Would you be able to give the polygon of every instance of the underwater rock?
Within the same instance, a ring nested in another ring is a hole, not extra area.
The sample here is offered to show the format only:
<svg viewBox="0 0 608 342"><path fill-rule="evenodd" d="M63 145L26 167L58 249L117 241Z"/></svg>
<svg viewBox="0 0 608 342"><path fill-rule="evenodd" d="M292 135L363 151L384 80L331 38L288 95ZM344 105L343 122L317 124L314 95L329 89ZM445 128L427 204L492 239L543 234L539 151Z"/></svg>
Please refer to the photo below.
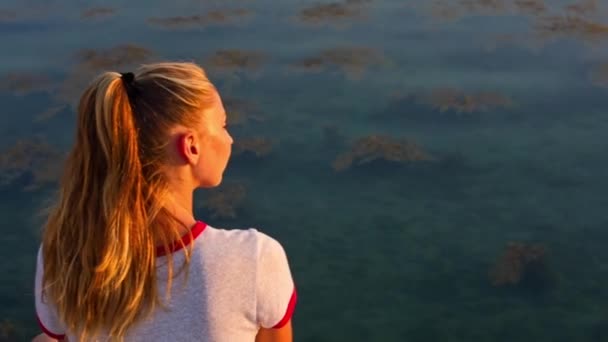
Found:
<svg viewBox="0 0 608 342"><path fill-rule="evenodd" d="M242 204L246 196L246 188L244 184L234 182L224 183L218 187L206 191L206 194L202 200L202 204L196 207L203 208L209 210L212 218L236 218L238 209Z"/></svg>
<svg viewBox="0 0 608 342"><path fill-rule="evenodd" d="M339 172L347 170L353 166L360 165L372 162L376 160L382 160L400 163L406 163L414 161L431 161L435 159L415 143L409 140L397 140L391 137L382 135L371 135L356 140L348 152L341 154L333 161L332 166L334 170Z"/></svg>
<svg viewBox="0 0 608 342"><path fill-rule="evenodd" d="M528 244L521 242L509 242L502 254L488 273L489 279L492 285L496 287L516 287L531 290L535 292L542 292L554 288L557 280L556 274L551 269L548 263L547 251L544 245L538 244Z"/></svg>

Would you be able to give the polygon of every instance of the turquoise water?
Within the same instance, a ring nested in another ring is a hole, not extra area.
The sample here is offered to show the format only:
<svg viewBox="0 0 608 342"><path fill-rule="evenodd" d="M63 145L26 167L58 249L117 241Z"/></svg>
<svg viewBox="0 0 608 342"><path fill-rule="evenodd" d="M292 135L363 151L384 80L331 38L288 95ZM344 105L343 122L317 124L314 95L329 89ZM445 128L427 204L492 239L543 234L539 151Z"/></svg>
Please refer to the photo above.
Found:
<svg viewBox="0 0 608 342"><path fill-rule="evenodd" d="M608 302L608 253L603 246L608 240L608 179L608 120L607 107L608 7L598 1L482 0L407 1L388 0L337 2L324 12L315 1L150 1L110 1L97 4L63 0L45 1L3 1L0 7L0 35L3 47L0 57L0 211L2 215L0 306L0 340L25 340L36 333L32 292L35 256L41 220L33 215L54 188L53 175L48 172L72 142L74 119L73 105L88 79L105 67L124 72L143 62L169 59L196 61L205 67L226 101L236 143L258 136L273 142L273 150L265 156L235 155L226 171L225 185L240 184L245 193L235 206L235 216L216 216L208 206L216 191L197 192L197 217L215 226L241 228L255 226L283 242L300 295L293 323L297 341L608 341L608 322L604 308ZM435 160L398 163L375 160L336 173L331 163L359 139L372 134L413 141ZM530 275L512 286L494 286L488 275L509 242L545 246L544 269L551 275L545 283ZM223 50L236 57L234 65L212 56ZM19 140L33 141L32 146L10 154ZM93 59L82 60L83 51L95 52Z"/></svg>

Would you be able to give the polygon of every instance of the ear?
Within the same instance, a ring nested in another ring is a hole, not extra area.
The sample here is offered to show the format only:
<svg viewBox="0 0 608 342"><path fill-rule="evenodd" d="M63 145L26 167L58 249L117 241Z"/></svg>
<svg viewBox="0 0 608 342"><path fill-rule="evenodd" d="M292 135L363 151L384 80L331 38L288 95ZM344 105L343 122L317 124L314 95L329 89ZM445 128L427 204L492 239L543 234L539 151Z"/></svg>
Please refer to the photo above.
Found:
<svg viewBox="0 0 608 342"><path fill-rule="evenodd" d="M191 132L179 135L177 142L178 155L182 157L184 162L191 164L197 164L200 157L200 147L197 139Z"/></svg>

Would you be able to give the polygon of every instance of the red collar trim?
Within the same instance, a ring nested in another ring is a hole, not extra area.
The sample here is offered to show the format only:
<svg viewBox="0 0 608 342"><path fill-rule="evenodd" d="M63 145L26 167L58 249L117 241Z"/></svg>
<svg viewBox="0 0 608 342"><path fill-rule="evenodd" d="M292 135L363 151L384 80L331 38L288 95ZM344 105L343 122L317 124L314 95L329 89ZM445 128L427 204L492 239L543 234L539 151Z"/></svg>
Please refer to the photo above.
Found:
<svg viewBox="0 0 608 342"><path fill-rule="evenodd" d="M169 250L167 250L162 246L156 246L156 253L157 257L165 256L166 255L177 251L188 245L195 239L204 231L207 226L207 224L201 221L197 221L195 225L191 229L190 234L188 233L182 236L180 240L174 242L169 246Z"/></svg>

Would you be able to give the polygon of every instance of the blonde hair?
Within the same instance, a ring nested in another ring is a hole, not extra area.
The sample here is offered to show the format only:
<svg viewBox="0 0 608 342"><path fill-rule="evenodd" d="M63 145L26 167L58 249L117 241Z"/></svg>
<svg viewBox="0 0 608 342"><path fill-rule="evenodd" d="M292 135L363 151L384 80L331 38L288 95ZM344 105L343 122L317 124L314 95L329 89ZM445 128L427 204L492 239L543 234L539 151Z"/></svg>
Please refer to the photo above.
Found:
<svg viewBox="0 0 608 342"><path fill-rule="evenodd" d="M50 300L57 310L59 318L70 332L78 334L80 340L85 341L101 333L108 333L114 341L122 341L128 329L151 313L157 305L164 306L157 291L156 256L157 242L168 252L175 241L180 241L179 222L165 207L169 186L161 167L167 162L166 148L169 143L169 130L177 124L195 128L201 121L201 112L212 104L215 90L202 68L192 63L155 63L141 66L134 74L134 80L131 84L117 72L106 72L97 77L82 95L78 109L77 130L74 146L67 159L57 198L48 210L48 217L42 233L42 242L44 275L43 284L45 300ZM166 296L170 296L173 273L171 253L168 253L168 276ZM186 249L186 259L182 267L189 262L190 249Z"/></svg>

